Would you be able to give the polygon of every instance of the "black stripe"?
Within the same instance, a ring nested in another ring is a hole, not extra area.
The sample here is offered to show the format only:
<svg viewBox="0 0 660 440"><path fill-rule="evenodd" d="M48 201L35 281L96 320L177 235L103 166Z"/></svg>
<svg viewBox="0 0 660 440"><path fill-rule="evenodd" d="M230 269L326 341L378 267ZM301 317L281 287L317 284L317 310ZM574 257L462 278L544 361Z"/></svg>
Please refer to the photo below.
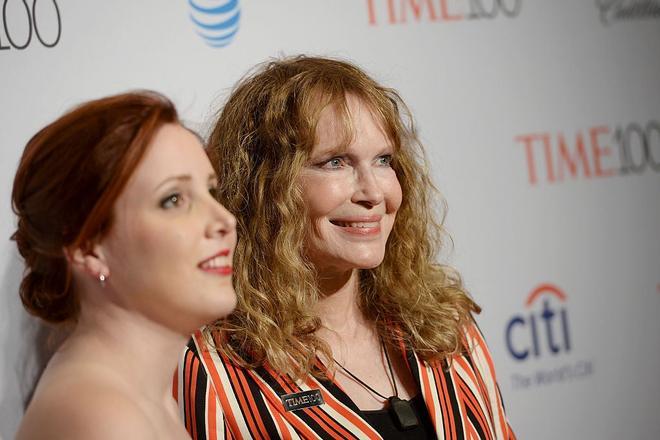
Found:
<svg viewBox="0 0 660 440"><path fill-rule="evenodd" d="M453 418L456 431L458 438L462 438L464 433L460 407L456 394L456 387L451 377L451 374L448 368L434 368L438 373L443 375L445 379L447 389L447 393L451 407L451 411L454 417Z"/></svg>
<svg viewBox="0 0 660 440"><path fill-rule="evenodd" d="M206 440L206 430L207 426L206 419L207 397L209 384L206 372L200 358L196 356L194 362L197 364L198 368L194 400L196 423L196 429L197 435L196 440Z"/></svg>
<svg viewBox="0 0 660 440"><path fill-rule="evenodd" d="M270 414L262 392L255 380L251 375L247 374L246 379L248 384L249 390L248 392L252 394L254 400L259 412L262 416L262 418L268 437L272 439L277 438L278 434L277 428Z"/></svg>
<svg viewBox="0 0 660 440"><path fill-rule="evenodd" d="M191 426L189 433L193 437L193 424L192 415L189 410L189 404L195 409L191 409L196 414L195 427L197 434L194 440L206 440L206 423L205 416L207 386L206 375L196 348L194 341L191 339L187 345L184 355L183 374L182 373L184 403L183 401L185 426ZM192 390L193 381L192 374L192 369L196 363L198 366L198 373L195 384L196 393L192 398L193 402L186 402L185 396L189 396ZM186 369L187 361L189 357L191 359L190 366L190 371ZM191 379L187 380L188 372L190 372ZM200 411L202 415L201 420L199 416Z"/></svg>
<svg viewBox="0 0 660 440"><path fill-rule="evenodd" d="M466 411L468 419L471 421L480 438L484 440L488 438L482 429L477 417L474 413L467 405L466 407Z"/></svg>
<svg viewBox="0 0 660 440"><path fill-rule="evenodd" d="M251 417L257 430L259 425L256 421L255 416L249 404L247 395L238 377L240 373L238 370L241 367L237 367L230 362L221 362L222 368L224 368L227 375L234 395L237 401L240 410L243 414L246 423L246 427L250 432L253 437L262 438L262 433L258 431L254 432L250 427L250 425L247 421ZM241 405L239 397L241 395L245 398L247 409L245 406ZM231 379L230 368L237 377L236 381Z"/></svg>

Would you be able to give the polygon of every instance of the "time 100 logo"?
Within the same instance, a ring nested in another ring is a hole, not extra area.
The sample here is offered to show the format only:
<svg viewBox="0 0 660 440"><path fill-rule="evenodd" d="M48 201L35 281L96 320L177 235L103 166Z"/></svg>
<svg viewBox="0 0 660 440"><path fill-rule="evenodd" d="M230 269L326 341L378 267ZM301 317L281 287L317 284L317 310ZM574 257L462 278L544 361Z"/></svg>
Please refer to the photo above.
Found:
<svg viewBox="0 0 660 440"><path fill-rule="evenodd" d="M0 33L0 50L9 50L13 49L24 50L37 41L45 47L51 48L57 45L61 36L62 27L60 11L56 0L34 0L30 3L26 0L3 0L2 5L2 29Z"/></svg>

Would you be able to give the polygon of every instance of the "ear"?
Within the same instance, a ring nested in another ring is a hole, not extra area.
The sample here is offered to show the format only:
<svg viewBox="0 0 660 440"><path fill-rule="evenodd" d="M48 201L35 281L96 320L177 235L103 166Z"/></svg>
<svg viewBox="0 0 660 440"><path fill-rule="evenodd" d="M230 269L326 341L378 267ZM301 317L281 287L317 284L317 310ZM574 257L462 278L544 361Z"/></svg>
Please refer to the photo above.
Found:
<svg viewBox="0 0 660 440"><path fill-rule="evenodd" d="M66 248L64 250L65 255L69 263L73 269L91 276L97 280L102 273L107 278L111 274L104 253L104 249L102 245L98 243L93 243L86 247Z"/></svg>

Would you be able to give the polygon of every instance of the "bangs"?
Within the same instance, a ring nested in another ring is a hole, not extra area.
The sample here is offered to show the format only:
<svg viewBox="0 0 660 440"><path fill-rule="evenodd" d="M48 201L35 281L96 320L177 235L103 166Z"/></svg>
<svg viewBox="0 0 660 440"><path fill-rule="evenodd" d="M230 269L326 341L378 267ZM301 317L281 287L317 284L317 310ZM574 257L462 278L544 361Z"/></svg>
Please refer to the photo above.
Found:
<svg viewBox="0 0 660 440"><path fill-rule="evenodd" d="M324 111L329 111L335 122L337 144L333 146L333 150L339 154L347 150L349 145L355 140L356 129L348 102L348 96L352 96L363 104L370 113L396 153L401 149L401 128L395 102L391 99L385 99L377 94L354 90L342 84L327 84L318 85L314 91L309 94L310 98L302 102L300 114L307 117L300 126L306 126L307 130L301 131L306 134L302 136L300 144L304 151L309 155L313 148L318 142L318 126Z"/></svg>

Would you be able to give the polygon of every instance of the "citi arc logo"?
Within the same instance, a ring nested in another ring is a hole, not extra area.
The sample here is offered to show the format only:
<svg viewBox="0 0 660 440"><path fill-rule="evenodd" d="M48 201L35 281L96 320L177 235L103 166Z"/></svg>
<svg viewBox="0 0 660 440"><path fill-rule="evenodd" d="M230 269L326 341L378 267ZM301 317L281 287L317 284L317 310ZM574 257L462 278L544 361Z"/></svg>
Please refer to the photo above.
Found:
<svg viewBox="0 0 660 440"><path fill-rule="evenodd" d="M215 48L224 47L230 44L238 32L239 28L241 14L239 0L188 0L190 11L190 17L196 29L197 34L204 40L207 45Z"/></svg>
<svg viewBox="0 0 660 440"><path fill-rule="evenodd" d="M567 307L566 308L567 295L556 285L546 283L538 286L530 292L525 302L526 312L513 316L507 324L505 333L506 345L511 356L520 362L533 358L538 358L545 355L556 355L571 351L571 345Z"/></svg>

